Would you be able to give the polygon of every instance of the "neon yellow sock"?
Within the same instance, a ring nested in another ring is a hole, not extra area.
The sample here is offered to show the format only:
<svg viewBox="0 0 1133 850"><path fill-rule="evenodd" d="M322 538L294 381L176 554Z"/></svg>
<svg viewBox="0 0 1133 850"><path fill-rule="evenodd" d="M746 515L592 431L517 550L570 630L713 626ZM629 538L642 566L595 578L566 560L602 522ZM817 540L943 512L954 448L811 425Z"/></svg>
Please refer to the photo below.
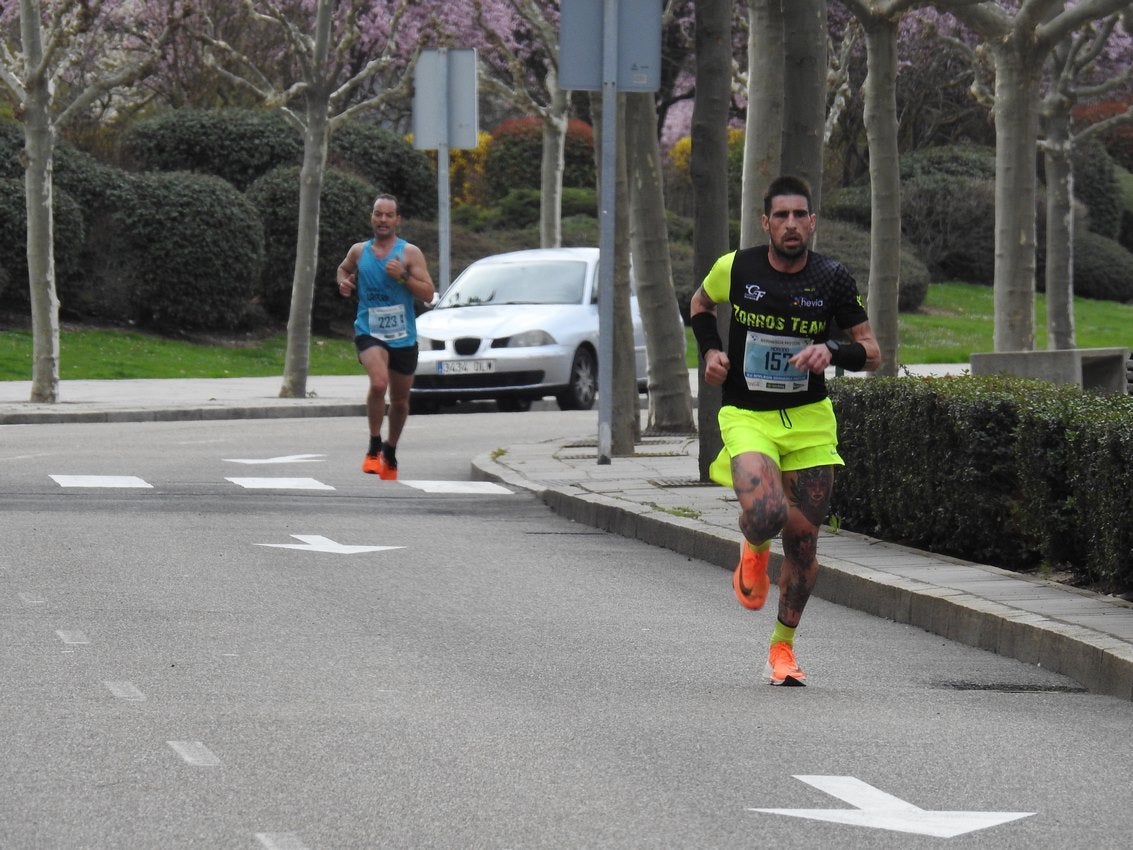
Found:
<svg viewBox="0 0 1133 850"><path fill-rule="evenodd" d="M745 541L749 549L757 554L769 550L772 541L769 539L757 546L752 544L750 541Z"/></svg>
<svg viewBox="0 0 1133 850"><path fill-rule="evenodd" d="M793 639L797 628L787 626L777 619L771 637L770 642L771 646L777 643L784 642L793 647Z"/></svg>

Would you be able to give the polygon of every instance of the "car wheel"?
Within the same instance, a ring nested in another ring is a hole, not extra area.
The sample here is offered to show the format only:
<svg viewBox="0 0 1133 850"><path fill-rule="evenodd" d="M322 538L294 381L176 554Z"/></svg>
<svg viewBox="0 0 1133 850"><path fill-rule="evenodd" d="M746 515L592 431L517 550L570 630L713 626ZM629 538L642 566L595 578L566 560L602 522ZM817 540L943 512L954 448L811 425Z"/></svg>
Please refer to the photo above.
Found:
<svg viewBox="0 0 1133 850"><path fill-rule="evenodd" d="M441 405L439 401L428 399L416 399L410 398L410 415L428 415L438 413Z"/></svg>
<svg viewBox="0 0 1133 850"><path fill-rule="evenodd" d="M568 387L555 397L561 410L589 410L593 405L597 389L597 365L595 356L588 348L579 348L575 353L572 363Z"/></svg>
<svg viewBox="0 0 1133 850"><path fill-rule="evenodd" d="M532 399L512 396L502 396L496 399L496 403L500 412L525 412L529 411L532 405Z"/></svg>

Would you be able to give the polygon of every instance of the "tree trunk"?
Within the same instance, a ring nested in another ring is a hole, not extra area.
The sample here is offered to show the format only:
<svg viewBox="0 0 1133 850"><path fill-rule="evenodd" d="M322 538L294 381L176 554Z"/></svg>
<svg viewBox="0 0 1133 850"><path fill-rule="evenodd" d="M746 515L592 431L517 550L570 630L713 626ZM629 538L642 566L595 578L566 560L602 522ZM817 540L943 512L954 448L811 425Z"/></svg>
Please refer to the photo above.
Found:
<svg viewBox="0 0 1133 850"><path fill-rule="evenodd" d="M656 130L657 114L652 93L630 93L626 96L626 122L625 135L630 174L631 255L648 357L648 408L646 431L653 433L692 433L695 429L685 353L685 338L672 279L661 169L661 156Z"/></svg>
<svg viewBox="0 0 1133 850"><path fill-rule="evenodd" d="M283 383L279 396L285 398L302 398L306 396L306 382L309 374L310 356L311 319L319 241L320 202L328 147L328 119L326 99L312 93L304 133L304 154L300 177L300 193L295 265L289 314Z"/></svg>
<svg viewBox="0 0 1133 850"><path fill-rule="evenodd" d="M1047 310L1048 350L1075 348L1075 334L1073 300L1073 243L1075 228L1073 205L1073 179L1069 119L1068 115L1047 115L1044 150L1044 165L1046 180L1046 204L1047 214L1045 244L1046 248L1045 284Z"/></svg>
<svg viewBox="0 0 1133 850"><path fill-rule="evenodd" d="M823 166L823 140L825 123L826 83L828 73L826 0L786 0L783 5L786 62L785 60L784 132L782 142L782 172L805 178L810 183L812 191L813 211L821 209L821 197Z"/></svg>
<svg viewBox="0 0 1133 850"><path fill-rule="evenodd" d="M47 76L40 74L28 81L26 102L25 137L26 160L25 193L27 223L26 246L33 343L31 402L54 403L59 400L59 303L57 295L54 259L53 206L53 160L55 133L51 113L51 94ZM28 67L38 67L43 61L42 31L38 9L30 10L25 5L21 21L21 36Z"/></svg>
<svg viewBox="0 0 1133 850"><path fill-rule="evenodd" d="M295 265L289 314L283 381L279 397L290 398L306 397L306 385L310 363L311 318L319 244L319 227L321 200L329 138L330 112L330 96L333 86L324 76L330 67L331 39L335 3L331 0L317 0L313 54L305 71L304 155L300 175L300 192Z"/></svg>
<svg viewBox="0 0 1133 850"><path fill-rule="evenodd" d="M869 165L871 185L871 227L870 274L865 293L870 320L881 350L883 364L876 374L896 376L899 352L898 311L900 268L900 252L894 248L901 244L901 211L896 98L898 19L885 17L863 21L867 44L867 74L865 82L864 120L870 153Z"/></svg>
<svg viewBox="0 0 1133 850"><path fill-rule="evenodd" d="M771 182L780 172L784 103L784 25L781 0L751 0L749 11L748 75L748 106L746 118L741 210L740 247L749 247L766 241L761 224L764 195Z"/></svg>
<svg viewBox="0 0 1133 850"><path fill-rule="evenodd" d="M996 152L994 300L995 306L994 347L995 352L1034 350L1035 248L1036 244L1035 225L1039 86L1040 68L1032 68L1010 46L994 46L996 74L995 92Z"/></svg>
<svg viewBox="0 0 1133 850"><path fill-rule="evenodd" d="M729 109L731 72L731 4L722 0L701 0L695 6L696 88L691 129L692 147L690 161L690 172L693 188L693 268L695 280L703 280L715 261L729 250L727 172L727 122ZM717 417L720 405L720 388L704 383L702 363L698 375L699 472L701 480L708 480L708 467L722 446ZM722 338L726 340L728 311L724 309L717 311Z"/></svg>
<svg viewBox="0 0 1133 850"><path fill-rule="evenodd" d="M561 246L561 199L565 152L565 140L568 122L568 110L567 93L556 86L553 90L551 107L543 112L541 176L540 238L541 248L552 248Z"/></svg>

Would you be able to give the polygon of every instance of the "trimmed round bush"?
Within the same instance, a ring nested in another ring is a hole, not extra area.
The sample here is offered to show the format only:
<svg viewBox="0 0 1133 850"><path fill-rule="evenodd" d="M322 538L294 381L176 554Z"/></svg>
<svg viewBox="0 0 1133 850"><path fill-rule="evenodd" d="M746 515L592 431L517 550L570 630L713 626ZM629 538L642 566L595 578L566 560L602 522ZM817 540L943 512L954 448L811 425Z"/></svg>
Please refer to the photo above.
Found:
<svg viewBox="0 0 1133 850"><path fill-rule="evenodd" d="M529 188L511 190L499 200L496 206L495 226L509 228L525 228L540 225L542 193L539 189ZM560 201L560 207L562 220L581 215L597 219L597 199L595 190L591 188L571 187L563 187Z"/></svg>
<svg viewBox="0 0 1133 850"><path fill-rule="evenodd" d="M2 264L0 267L0 303L3 303L5 290L6 290L9 284L10 278L9 274Z"/></svg>
<svg viewBox="0 0 1133 850"><path fill-rule="evenodd" d="M512 229L530 227L539 223L540 217L541 192L535 188L519 188L508 192L500 198L496 206L499 213L498 226Z"/></svg>
<svg viewBox="0 0 1133 850"><path fill-rule="evenodd" d="M113 212L114 250L121 267L120 276L132 296L138 322L172 336L182 332L232 330L245 326L252 313L252 300L256 291L263 262L263 231L258 211L233 185L220 177L183 172L141 174L134 176L132 201Z"/></svg>
<svg viewBox="0 0 1133 850"><path fill-rule="evenodd" d="M901 212L903 237L925 265L932 281L953 280L990 285L994 276L995 149L977 146L946 146L920 150L901 157L900 169L902 184ZM824 220L837 219L868 229L871 225L871 203L870 188L868 182L830 192L822 203Z"/></svg>
<svg viewBox="0 0 1133 850"><path fill-rule="evenodd" d="M452 206L451 217L453 226L460 226L476 232L483 232L492 230L498 227L500 218L499 211L496 207L488 208L476 204L463 203Z"/></svg>
<svg viewBox="0 0 1133 850"><path fill-rule="evenodd" d="M596 217L589 214L576 214L568 216L564 214L561 224L562 236L562 246L567 247L583 247L598 246L600 241L600 226Z"/></svg>
<svg viewBox="0 0 1133 850"><path fill-rule="evenodd" d="M1089 231L1079 231L1074 237L1074 292L1076 296L1093 299L1133 302L1133 253L1115 241Z"/></svg>
<svg viewBox="0 0 1133 850"><path fill-rule="evenodd" d="M54 186L67 192L80 206L85 214L95 214L115 202L117 194L127 177L125 172L105 164L85 152L67 145L56 145L54 161Z"/></svg>
<svg viewBox="0 0 1133 850"><path fill-rule="evenodd" d="M64 142L57 142L53 153L53 186L66 192L85 210L104 205L121 181L119 170L102 163L92 156ZM24 180L25 170L18 158L24 147L24 135L22 126L16 122L0 120L0 177Z"/></svg>
<svg viewBox="0 0 1133 850"><path fill-rule="evenodd" d="M22 125L10 120L0 120L0 178L23 178L24 169L18 158L20 152L24 146L24 137Z"/></svg>
<svg viewBox="0 0 1133 850"><path fill-rule="evenodd" d="M351 302L338 297L335 272L351 246L372 236L370 215L378 190L360 178L331 169L326 169L320 203L319 244L312 309L312 329L319 332L327 332L334 324L354 320ZM266 250L258 291L263 306L272 318L285 321L289 316L296 259L296 241L300 187L298 167L284 167L265 175L248 189L247 197L262 218Z"/></svg>
<svg viewBox="0 0 1133 850"><path fill-rule="evenodd" d="M5 303L22 308L29 304L27 253L27 222L24 179L0 178L0 266L6 270L8 283L1 292ZM55 237L54 253L57 294L64 310L68 305L70 295L82 275L82 266L79 248L83 245L85 231L83 218L78 205L65 191L56 189L53 194L53 226Z"/></svg>
<svg viewBox="0 0 1133 850"><path fill-rule="evenodd" d="M910 179L904 186L902 201L902 228L904 237L913 245L935 280L954 280L989 285L994 281L995 233L995 199L994 182L945 174L931 174Z"/></svg>
<svg viewBox="0 0 1133 850"><path fill-rule="evenodd" d="M871 191L869 185L854 185L833 190L824 196L822 202L821 219L824 223L833 220L845 222L864 228L871 227L871 210L872 206Z"/></svg>
<svg viewBox="0 0 1133 850"><path fill-rule="evenodd" d="M258 177L280 165L301 163L304 144L298 130L277 110L180 108L167 111L133 125L122 140L122 155L129 167L137 170L160 171L189 171L215 175L226 180L238 189L244 190Z"/></svg>
<svg viewBox="0 0 1133 850"><path fill-rule="evenodd" d="M596 189L592 187L563 187L561 197L561 214L564 219L579 215L589 216L593 218L598 218L598 202Z"/></svg>
<svg viewBox="0 0 1133 850"><path fill-rule="evenodd" d="M864 295L868 285L870 272L870 231L845 222L821 219L817 234L816 249L842 262L854 277ZM926 297L930 280L928 270L909 245L902 245L900 251L900 276L898 294L898 312L914 312L922 306Z"/></svg>
<svg viewBox="0 0 1133 850"><path fill-rule="evenodd" d="M899 168L902 181L929 175L942 175L950 177L994 181L996 177L995 158L995 151L993 147L974 145L948 145L921 149L901 156Z"/></svg>
<svg viewBox="0 0 1133 850"><path fill-rule="evenodd" d="M352 172L382 193L392 194L398 199L399 209L404 218L428 218L437 215L438 195L437 177L426 153L416 149L401 136L374 124L356 122L345 125L331 134L327 164L342 172Z"/></svg>
<svg viewBox="0 0 1133 850"><path fill-rule="evenodd" d="M1116 239L1121 231L1123 207L1121 192L1113 162L1102 143L1094 138L1075 145L1072 157L1074 197L1087 208L1086 225L1090 231L1110 239Z"/></svg>
<svg viewBox="0 0 1133 850"><path fill-rule="evenodd" d="M485 186L491 199L499 199L515 189L539 189L541 184L542 140L542 122L534 116L503 121L493 133L485 161ZM562 185L566 187L596 187L596 175L593 131L589 125L578 119L571 119L568 123L564 149L564 167Z"/></svg>
<svg viewBox="0 0 1133 850"><path fill-rule="evenodd" d="M54 179L57 294L62 315L120 319L130 311L98 271L114 264L113 258L106 257L106 222L113 207L128 203L129 191L127 174L64 142L58 142L55 148L53 161ZM12 276L26 280L25 232L23 203L25 170L16 158L24 144L23 127L11 121L0 121L0 176L11 178L18 186L19 218L18 233L13 230L0 250L19 250L18 270L10 266ZM21 304L27 304L26 285L7 292L7 297ZM61 241L66 245L65 251L58 248ZM15 196L6 191L5 199Z"/></svg>

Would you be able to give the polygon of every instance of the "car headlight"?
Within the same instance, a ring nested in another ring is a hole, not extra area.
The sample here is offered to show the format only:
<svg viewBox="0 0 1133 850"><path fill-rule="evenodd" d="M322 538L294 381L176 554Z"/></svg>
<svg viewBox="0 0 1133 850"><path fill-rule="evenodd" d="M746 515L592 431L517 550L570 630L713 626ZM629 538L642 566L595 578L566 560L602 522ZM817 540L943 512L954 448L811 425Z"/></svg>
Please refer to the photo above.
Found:
<svg viewBox="0 0 1133 850"><path fill-rule="evenodd" d="M533 330L511 336L508 340L507 347L533 347L555 345L555 340L551 335L542 330Z"/></svg>

